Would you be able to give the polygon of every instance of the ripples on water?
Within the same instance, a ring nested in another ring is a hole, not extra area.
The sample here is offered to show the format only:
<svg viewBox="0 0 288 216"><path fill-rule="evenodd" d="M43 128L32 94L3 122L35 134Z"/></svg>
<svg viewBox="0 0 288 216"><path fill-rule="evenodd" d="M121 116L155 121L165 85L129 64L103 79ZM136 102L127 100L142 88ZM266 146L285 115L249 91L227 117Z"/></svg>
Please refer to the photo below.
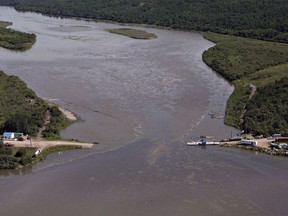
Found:
<svg viewBox="0 0 288 216"><path fill-rule="evenodd" d="M80 116L82 120L62 132L63 137L89 141L101 141L94 149L59 153L51 155L43 162L31 168L23 169L16 176L8 172L0 177L0 214L15 215L23 212L28 215L76 215L179 215L262 215L274 213L281 216L285 212L286 182L288 177L286 160L269 157L265 155L243 152L234 149L210 148L205 149L186 147L185 142L200 135L212 135L218 138L228 137L237 131L224 125L222 120L210 119L209 113L214 112L224 115L227 97L232 93L232 87L204 64L202 60L202 52L213 45L197 33L162 30L158 29L145 29L158 35L157 39L148 41L136 40L106 32L102 29L121 27L115 24L98 23L69 19L52 18L32 13L18 13L10 8L0 7L0 19L14 22L13 28L37 34L37 41L31 50L23 53L0 49L0 66L6 73L20 76L41 97L51 99Z"/></svg>

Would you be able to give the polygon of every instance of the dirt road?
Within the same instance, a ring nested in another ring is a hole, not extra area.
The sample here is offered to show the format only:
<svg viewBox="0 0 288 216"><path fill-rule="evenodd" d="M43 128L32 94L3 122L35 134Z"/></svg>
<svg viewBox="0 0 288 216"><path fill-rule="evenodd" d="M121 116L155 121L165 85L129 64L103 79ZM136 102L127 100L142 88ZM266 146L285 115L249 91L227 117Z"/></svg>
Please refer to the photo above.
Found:
<svg viewBox="0 0 288 216"><path fill-rule="evenodd" d="M56 141L37 140L34 140L32 139L31 143L30 140L20 141L12 141L8 140L4 141L4 144L10 143L17 147L34 147L42 150L43 149L51 146L64 145L71 145L80 146L83 148L92 148L94 145L91 143L87 143L68 141L60 141L62 140Z"/></svg>

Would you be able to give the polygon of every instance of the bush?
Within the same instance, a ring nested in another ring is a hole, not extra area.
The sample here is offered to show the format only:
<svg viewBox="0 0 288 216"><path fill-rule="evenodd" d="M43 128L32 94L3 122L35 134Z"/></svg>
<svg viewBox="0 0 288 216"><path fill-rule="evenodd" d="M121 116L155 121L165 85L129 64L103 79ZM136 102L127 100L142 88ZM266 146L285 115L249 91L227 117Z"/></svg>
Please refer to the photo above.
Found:
<svg viewBox="0 0 288 216"><path fill-rule="evenodd" d="M20 149L16 152L15 157L22 157L27 155L27 152L25 148L22 148Z"/></svg>
<svg viewBox="0 0 288 216"><path fill-rule="evenodd" d="M19 162L20 164L24 166L31 163L32 162L32 158L27 156L23 156L23 158L22 156Z"/></svg>
<svg viewBox="0 0 288 216"><path fill-rule="evenodd" d="M18 162L17 159L10 155L0 155L0 169L14 169L18 166Z"/></svg>
<svg viewBox="0 0 288 216"><path fill-rule="evenodd" d="M7 147L3 146L5 145L0 145L0 155L12 155L13 154L13 150L11 148Z"/></svg>

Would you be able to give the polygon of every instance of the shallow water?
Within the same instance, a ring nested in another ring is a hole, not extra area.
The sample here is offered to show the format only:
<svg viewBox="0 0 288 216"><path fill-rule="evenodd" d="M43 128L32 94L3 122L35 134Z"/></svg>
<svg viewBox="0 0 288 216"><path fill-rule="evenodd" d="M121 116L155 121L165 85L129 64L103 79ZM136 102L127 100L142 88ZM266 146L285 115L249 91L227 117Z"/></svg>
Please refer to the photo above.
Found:
<svg viewBox="0 0 288 216"><path fill-rule="evenodd" d="M2 172L0 179L0 214L15 215L21 213L27 215L171 215L283 215L287 209L285 203L288 175L287 168L287 160L238 150L214 147L200 148L186 147L185 142L190 139L202 135L215 136L215 140L237 134L236 130L223 124L223 120L211 119L208 113L215 112L223 115L225 111L226 101L233 90L232 86L206 66L202 60L202 52L214 45L197 33L137 27L131 27L155 33L159 38L152 40L136 40L106 32L105 28L117 28L121 25L90 22L82 20L52 18L33 13L18 13L13 8L0 7L0 20L13 21L12 28L37 34L37 41L31 50L24 52L13 52L0 48L0 66L6 73L19 76L39 95L67 108L81 117L82 121L71 126L62 132L62 137L90 141L101 141L94 149L68 152L50 155L45 161L33 167L16 172Z"/></svg>

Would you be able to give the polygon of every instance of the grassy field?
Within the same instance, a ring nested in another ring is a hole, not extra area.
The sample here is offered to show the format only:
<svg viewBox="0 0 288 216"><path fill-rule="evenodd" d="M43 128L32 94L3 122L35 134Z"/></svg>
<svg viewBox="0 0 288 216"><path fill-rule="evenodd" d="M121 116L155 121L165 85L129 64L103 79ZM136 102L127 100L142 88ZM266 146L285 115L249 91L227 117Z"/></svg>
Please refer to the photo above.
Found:
<svg viewBox="0 0 288 216"><path fill-rule="evenodd" d="M288 76L288 45L280 43L262 41L212 33L204 33L204 37L209 40L213 41L216 45L203 53L203 58L204 62L227 79L232 82L235 88L234 92L230 97L227 105L225 123L240 129L245 129L247 124L244 111L247 106L250 94L252 90L250 84L257 86L256 96L262 92L261 89L268 88L274 89L276 85L275 82L280 80L283 78ZM241 117L244 113L244 122L241 121ZM259 127L252 132L258 133ZM250 124L250 131L252 130L253 124ZM252 103L255 97L252 97L250 102ZM264 111L258 107L258 112ZM261 119L256 120L261 122ZM263 103L263 107L265 107L264 102ZM278 115L282 115L279 112Z"/></svg>
<svg viewBox="0 0 288 216"><path fill-rule="evenodd" d="M153 39L158 37L155 34L146 32L147 31L132 29L125 28L122 28L118 29L107 29L105 30L111 33L122 35L135 39Z"/></svg>

